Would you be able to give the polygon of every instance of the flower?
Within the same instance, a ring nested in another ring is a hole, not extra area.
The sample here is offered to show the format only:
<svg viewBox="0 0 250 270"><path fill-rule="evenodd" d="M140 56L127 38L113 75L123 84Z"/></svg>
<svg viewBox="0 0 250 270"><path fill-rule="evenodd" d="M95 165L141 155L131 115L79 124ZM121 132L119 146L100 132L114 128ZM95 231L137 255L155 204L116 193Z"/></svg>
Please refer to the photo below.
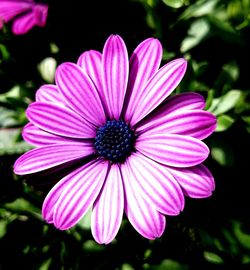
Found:
<svg viewBox="0 0 250 270"><path fill-rule="evenodd" d="M125 43L119 35L111 35L106 42L102 53L92 50L83 53L76 64L68 62L58 66L55 76L56 85L44 85L36 92L36 101L30 104L26 112L30 122L23 128L23 137L29 143L37 147L22 155L14 164L14 172L20 175L31 174L54 167L59 168L75 162L77 167L55 184L44 200L42 211L43 218L62 230L68 229L77 224L90 208L91 210L91 228L94 239L99 243L109 243L115 238L121 224L124 210L131 224L145 238L154 239L162 235L166 226L165 215L178 215L184 206L184 195L196 198L209 197L214 189L214 179L210 172L202 163L209 155L209 149L201 140L209 136L216 128L216 118L210 112L204 111L205 102L202 96L196 93L188 92L169 97L183 77L187 66L186 60L181 58L174 60L159 68L162 55L162 48L158 39L148 38L138 45L129 60Z"/></svg>
<svg viewBox="0 0 250 270"><path fill-rule="evenodd" d="M46 23L48 11L48 5L39 3L40 4L36 3L32 0L0 0L0 29L2 29L4 23L6 23L13 19L12 28L12 32L17 35L21 35L26 33L30 30L35 26L44 27Z"/></svg>

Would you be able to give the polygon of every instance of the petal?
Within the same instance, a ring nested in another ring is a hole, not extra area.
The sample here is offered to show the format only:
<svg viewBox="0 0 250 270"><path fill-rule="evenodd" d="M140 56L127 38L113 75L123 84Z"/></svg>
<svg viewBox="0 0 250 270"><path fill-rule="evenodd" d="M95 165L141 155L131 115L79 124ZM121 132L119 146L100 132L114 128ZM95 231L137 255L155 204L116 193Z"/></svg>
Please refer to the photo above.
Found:
<svg viewBox="0 0 250 270"><path fill-rule="evenodd" d="M129 68L129 64L128 55L125 43L119 35L111 35L107 40L104 46L103 53L103 63L102 67L103 85L104 94L106 103L108 107L108 113L110 118L118 120L120 117L126 91L128 78Z"/></svg>
<svg viewBox="0 0 250 270"><path fill-rule="evenodd" d="M130 170L131 170L127 162L121 165L121 169L122 175L125 194L125 206L124 204L126 214L130 222L137 231L144 237L150 239L154 239L161 236L165 229L166 223L164 215L160 213L146 200L142 196L138 191L133 181L130 177L131 175Z"/></svg>
<svg viewBox="0 0 250 270"><path fill-rule="evenodd" d="M154 121L150 121L147 126L146 130L141 131L148 136L150 134L176 134L190 136L201 140L207 137L215 131L216 125L216 117L209 112L200 110L192 110L188 111L178 111L174 113L160 117L159 117Z"/></svg>
<svg viewBox="0 0 250 270"><path fill-rule="evenodd" d="M21 1L1 1L0 16L3 20L4 22L8 22L9 21L16 16L28 10L31 10L33 3L28 3L28 1L25 2Z"/></svg>
<svg viewBox="0 0 250 270"><path fill-rule="evenodd" d="M124 107L126 111L125 114L125 121L129 122L137 107L135 104L139 103L138 98L142 93L143 87L149 79L159 68L161 62L162 56L162 48L161 44L158 39L152 38L148 38L138 45L134 51L130 59L130 66L129 71L130 69L128 88L126 93L126 97Z"/></svg>
<svg viewBox="0 0 250 270"><path fill-rule="evenodd" d="M130 124L133 126L142 119L159 105L163 102L163 100L167 98L177 86L183 77L185 73L187 65L186 60L181 58L170 62L164 66L157 72L153 75L146 85L142 89L137 97L137 101L135 101L134 106L136 109L132 115Z"/></svg>
<svg viewBox="0 0 250 270"><path fill-rule="evenodd" d="M15 19L12 26L12 30L14 34L19 35L27 33L30 30L36 25L40 27L41 27L45 26L47 18L48 12L48 6L44 4L34 4L30 7L33 9L21 16L20 16Z"/></svg>
<svg viewBox="0 0 250 270"><path fill-rule="evenodd" d="M46 84L44 85L43 85L37 90L36 95L36 101L47 102L52 102L58 104L63 105L65 102L61 95L57 86L56 85Z"/></svg>
<svg viewBox="0 0 250 270"><path fill-rule="evenodd" d="M47 195L43 203L42 210L42 215L45 220L49 223L53 223L53 218L55 205L63 191L67 186L70 181L71 181L71 177L70 176L72 173L70 174L59 181L50 191ZM75 170L73 173L73 175L75 174Z"/></svg>
<svg viewBox="0 0 250 270"><path fill-rule="evenodd" d="M79 58L77 63L84 71L90 78L94 84L97 90L99 95L105 112L107 113L107 106L103 90L102 81L101 69L102 65L102 56L100 52L93 50L89 50L91 51L84 52Z"/></svg>
<svg viewBox="0 0 250 270"><path fill-rule="evenodd" d="M100 98L95 86L89 77L84 72L80 67L75 64L71 63L64 63L57 68L55 76L56 82L62 95L71 108L81 115L87 120L97 126L101 126L106 122L106 118Z"/></svg>
<svg viewBox="0 0 250 270"><path fill-rule="evenodd" d="M39 147L48 145L55 144L71 143L77 140L77 139L70 138L56 135L45 131L40 129L31 123L29 123L25 125L22 132L22 135L25 141L32 145Z"/></svg>
<svg viewBox="0 0 250 270"><path fill-rule="evenodd" d="M62 192L56 203L54 210L53 222L56 227L62 230L68 229L75 225L86 213L92 205L96 199L102 187L107 174L109 163L105 161L99 160L94 162L87 164L70 174L71 175L66 176L69 180Z"/></svg>
<svg viewBox="0 0 250 270"><path fill-rule="evenodd" d="M175 178L178 181L186 195L193 198L202 198L209 197L212 193L212 192L215 188L215 184L214 179L211 173L204 165L201 164L196 166L188 168L173 168L169 167L168 169L169 171Z"/></svg>
<svg viewBox="0 0 250 270"><path fill-rule="evenodd" d="M151 160L139 153L135 153L127 159L127 165L128 169L129 177L133 183L134 187L144 198L151 205L157 210L162 213L168 215L178 215L184 206L184 199L183 192L180 187L178 183L172 176L168 171L165 166L159 164Z"/></svg>
<svg viewBox="0 0 250 270"><path fill-rule="evenodd" d="M14 171L16 174L23 175L41 171L47 169L63 164L70 161L85 157L89 155L93 154L94 150L91 143L87 142L83 142L81 143L63 144L51 145L39 148L33 149L27 152L17 159L14 165Z"/></svg>
<svg viewBox="0 0 250 270"><path fill-rule="evenodd" d="M56 104L50 103L39 102L35 102L30 104L26 111L27 118L35 125L40 128L48 132L58 135L75 138L94 138L96 133L94 127L83 118L73 111L65 107Z"/></svg>
<svg viewBox="0 0 250 270"><path fill-rule="evenodd" d="M170 114L180 112L178 111L195 110L203 110L205 106L205 102L204 98L200 94L193 92L187 92L185 93L177 94L171 97L167 98L165 102L164 102L155 110L136 125L138 131L144 130L148 130L148 125L151 126L151 122L158 121L158 119Z"/></svg>
<svg viewBox="0 0 250 270"><path fill-rule="evenodd" d="M28 11L30 12L23 14L25 15L19 16L17 19L16 17L12 25L12 32L17 35L21 35L26 33L32 29L36 24L36 17L34 12L32 11Z"/></svg>
<svg viewBox="0 0 250 270"><path fill-rule="evenodd" d="M175 167L190 167L199 164L205 160L208 156L209 150L205 143L197 139L191 137L173 134L166 134L168 135L160 134L150 134L148 137L145 133L138 138L136 145L136 149L146 156L160 163Z"/></svg>
<svg viewBox="0 0 250 270"><path fill-rule="evenodd" d="M40 27L41 27L45 26L48 14L48 5L44 4L36 4L33 9L34 15L36 19L36 25Z"/></svg>
<svg viewBox="0 0 250 270"><path fill-rule="evenodd" d="M101 192L96 200L94 204L92 215L91 226L93 236L98 243L103 244L107 244L111 242L115 237L120 227L123 215L124 207L124 193L121 175L119 167L114 163L111 167Z"/></svg>

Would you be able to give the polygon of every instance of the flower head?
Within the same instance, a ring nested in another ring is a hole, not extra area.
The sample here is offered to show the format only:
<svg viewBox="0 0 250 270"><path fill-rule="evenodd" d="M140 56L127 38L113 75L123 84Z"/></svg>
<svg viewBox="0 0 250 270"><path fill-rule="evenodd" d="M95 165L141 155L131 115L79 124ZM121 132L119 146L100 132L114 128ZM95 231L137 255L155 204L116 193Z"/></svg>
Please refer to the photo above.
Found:
<svg viewBox="0 0 250 270"><path fill-rule="evenodd" d="M205 101L200 94L188 92L169 97L183 77L187 66L186 59L176 59L159 68L162 56L162 48L158 39L148 38L138 45L129 60L125 43L119 35L111 35L106 42L102 53L92 50L83 53L76 63L63 63L57 68L55 76L56 85L44 85L36 92L36 101L30 104L27 110L27 117L30 122L23 128L23 136L25 140L36 147L23 155L17 160L14 166L15 173L20 175L31 174L55 167L66 166L75 162L78 166L59 181L48 194L43 204L42 213L45 220L62 230L68 229L77 224L90 208L92 209L91 226L93 236L98 243L110 243L118 232L124 212L132 225L141 235L149 239L154 239L161 236L165 228L165 215L178 215L184 206L184 195L196 198L209 197L214 189L214 179L210 172L202 163L209 155L209 149L201 140L209 136L215 129L216 119L211 113L204 111Z"/></svg>
<svg viewBox="0 0 250 270"><path fill-rule="evenodd" d="M46 23L48 11L48 6L45 4L36 3L32 0L0 0L0 28L2 30L3 24L13 20L12 27L12 32L17 35L21 35L26 33L30 30L35 26L44 27Z"/></svg>

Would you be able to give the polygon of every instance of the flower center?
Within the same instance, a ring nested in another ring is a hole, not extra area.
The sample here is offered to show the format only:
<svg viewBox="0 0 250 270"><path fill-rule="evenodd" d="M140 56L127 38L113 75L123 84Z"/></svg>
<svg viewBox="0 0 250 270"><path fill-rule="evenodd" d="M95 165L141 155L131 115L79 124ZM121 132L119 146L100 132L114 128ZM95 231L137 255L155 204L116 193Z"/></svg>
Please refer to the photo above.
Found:
<svg viewBox="0 0 250 270"><path fill-rule="evenodd" d="M103 157L113 162L123 162L130 155L134 148L135 137L134 133L124 121L120 120L116 121L117 120L110 120L103 126L99 128L96 134L95 143L95 148L98 154Z"/></svg>

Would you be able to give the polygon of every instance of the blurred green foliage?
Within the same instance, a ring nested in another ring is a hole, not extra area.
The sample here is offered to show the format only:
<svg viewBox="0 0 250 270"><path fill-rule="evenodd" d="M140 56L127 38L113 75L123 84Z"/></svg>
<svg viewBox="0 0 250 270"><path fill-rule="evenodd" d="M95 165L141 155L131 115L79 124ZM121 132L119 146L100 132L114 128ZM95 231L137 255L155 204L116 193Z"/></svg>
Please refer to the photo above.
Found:
<svg viewBox="0 0 250 270"><path fill-rule="evenodd" d="M48 21L45 28L35 28L25 36L13 36L8 23L0 33L0 270L16 269L16 264L23 269L53 270L62 269L112 269L130 270L146 269L159 270L250 269L250 231L248 162L250 123L250 82L249 78L250 18L250 0L158 0L88 1L83 5L79 1L47 0L50 7ZM205 141L211 149L211 157L205 162L215 176L216 189L212 197L200 200L186 198L186 205L183 213L177 217L167 217L168 225L163 237L152 242L139 236L125 219L115 240L109 246L100 246L93 241L90 231L90 219L88 214L76 228L61 232L42 221L40 210L43 200L51 186L39 178L31 180L14 175L12 169L15 158L32 147L22 141L21 130L26 123L25 110L34 99L36 88L45 83L52 83L56 65L66 61L75 62L80 53L89 49L101 50L105 40L112 33L118 33L125 39L130 54L137 44L149 36L157 37L163 45L164 51L163 63L177 57L185 57L189 63L186 76L175 92L195 91L206 97L206 109L217 115L218 123L216 132Z"/></svg>

